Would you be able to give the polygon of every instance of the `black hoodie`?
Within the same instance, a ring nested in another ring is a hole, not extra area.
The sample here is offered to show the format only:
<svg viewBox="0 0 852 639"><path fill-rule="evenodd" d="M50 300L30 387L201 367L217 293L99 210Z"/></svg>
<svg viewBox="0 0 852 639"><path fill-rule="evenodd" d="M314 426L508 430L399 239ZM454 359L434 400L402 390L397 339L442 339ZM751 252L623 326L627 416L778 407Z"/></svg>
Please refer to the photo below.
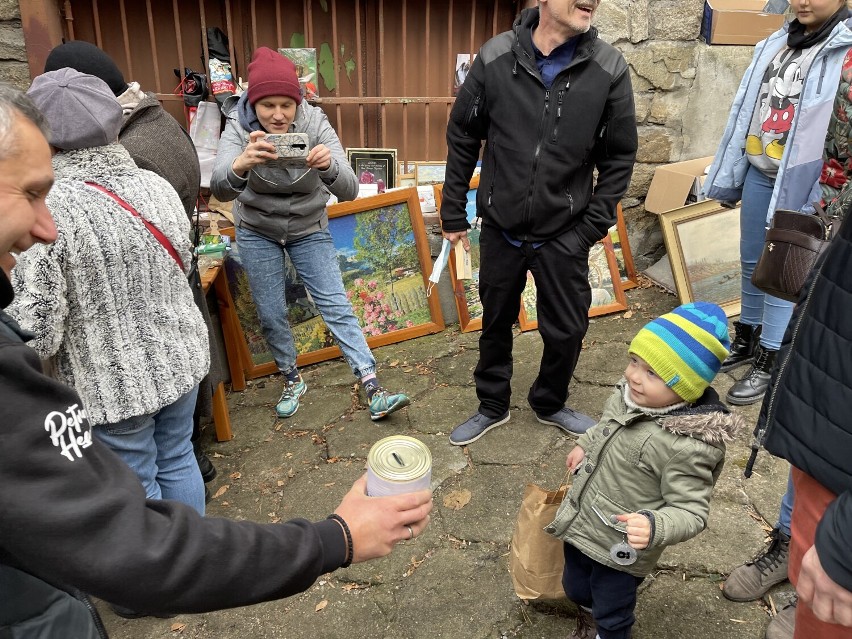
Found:
<svg viewBox="0 0 852 639"><path fill-rule="evenodd" d="M486 223L494 224L515 238L533 242L550 240L574 228L589 246L603 237L616 220L616 206L630 183L638 143L633 96L627 64L618 50L599 39L594 28L578 37L575 55L571 62L557 74L549 90L545 87L535 62L531 32L538 23L538 8L523 11L512 29L487 41L476 58L453 106L447 131L448 157L441 212L444 231L459 231L470 228L464 213L469 182L480 152L482 140L487 140L477 197L477 211ZM599 172L593 192L593 169Z"/></svg>
<svg viewBox="0 0 852 639"><path fill-rule="evenodd" d="M138 478L119 458L94 438L77 393L43 374L37 354L23 342L28 336L0 309L0 528L0 635L33 615L51 611L50 588L41 583L22 593L20 579L5 579L11 567L68 590L78 589L115 604L146 612L202 612L276 599L307 590L321 574L340 568L347 553L340 526L330 519L315 524L302 519L268 525L200 517L194 509L178 502L147 500ZM0 270L0 303L4 308L11 300L9 280Z"/></svg>

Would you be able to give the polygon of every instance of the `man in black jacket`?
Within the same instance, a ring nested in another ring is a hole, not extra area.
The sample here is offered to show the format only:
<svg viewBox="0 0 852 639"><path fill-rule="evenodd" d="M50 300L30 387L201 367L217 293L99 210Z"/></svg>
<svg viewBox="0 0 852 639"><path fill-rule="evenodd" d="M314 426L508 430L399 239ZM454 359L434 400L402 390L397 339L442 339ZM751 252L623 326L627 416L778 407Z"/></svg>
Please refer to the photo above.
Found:
<svg viewBox="0 0 852 639"><path fill-rule="evenodd" d="M599 39L591 21L600 0L540 0L538 8L524 10L511 30L489 40L478 53L452 110L447 133L448 155L441 213L444 237L454 244L460 240L469 251L465 205L469 182L485 139L481 178L477 194L477 215L481 217L479 291L484 310L479 359L474 375L480 403L478 413L456 428L449 438L454 445L466 445L509 419L512 367L512 326L519 314L521 293L529 270L536 282L538 322L544 348L538 375L527 398L538 420L574 434L585 432L595 421L565 406L569 385L587 328L591 294L588 278L588 252L616 221L616 207L631 179L637 146L635 111L627 63L616 49Z"/></svg>
<svg viewBox="0 0 852 639"><path fill-rule="evenodd" d="M796 587L799 597L795 620L795 636L810 639L846 639L852 636L852 564L849 559L852 530L852 422L849 415L852 397L852 224L847 219L823 259L813 274L788 326L758 422L753 453L746 470L746 477L750 476L758 446L763 443L768 451L789 461L793 466L794 499L789 556L789 579ZM848 210L839 212L847 217L852 215Z"/></svg>
<svg viewBox="0 0 852 639"><path fill-rule="evenodd" d="M44 201L54 180L44 118L22 92L0 83L0 398L0 583L0 636L93 639L105 635L91 606L69 594L77 589L118 605L153 613L200 612L286 597L309 588L319 575L349 564L388 554L397 542L418 536L428 523L432 502L429 490L379 499L365 496L365 477L357 481L330 518L314 523L301 519L269 525L200 517L195 510L177 502L148 500L135 474L111 451L94 439L77 393L43 374L37 354L24 343L29 338L3 310L14 297L9 275L17 254L38 243L50 244L56 239L57 229Z"/></svg>

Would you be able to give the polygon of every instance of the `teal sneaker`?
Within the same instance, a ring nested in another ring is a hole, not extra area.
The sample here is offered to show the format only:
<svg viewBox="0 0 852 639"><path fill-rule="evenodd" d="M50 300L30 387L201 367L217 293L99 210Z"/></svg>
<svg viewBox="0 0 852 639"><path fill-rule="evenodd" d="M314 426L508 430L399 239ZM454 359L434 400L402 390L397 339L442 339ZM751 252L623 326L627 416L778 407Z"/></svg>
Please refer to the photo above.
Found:
<svg viewBox="0 0 852 639"><path fill-rule="evenodd" d="M377 421L382 419L394 412L410 404L410 400L407 395L400 393L391 393L382 387L378 387L369 402L369 408L371 420Z"/></svg>
<svg viewBox="0 0 852 639"><path fill-rule="evenodd" d="M300 374L296 382L286 381L284 389L280 398L276 406L276 412L279 418L288 418L295 414L299 407L299 398L304 395L307 389L307 386Z"/></svg>

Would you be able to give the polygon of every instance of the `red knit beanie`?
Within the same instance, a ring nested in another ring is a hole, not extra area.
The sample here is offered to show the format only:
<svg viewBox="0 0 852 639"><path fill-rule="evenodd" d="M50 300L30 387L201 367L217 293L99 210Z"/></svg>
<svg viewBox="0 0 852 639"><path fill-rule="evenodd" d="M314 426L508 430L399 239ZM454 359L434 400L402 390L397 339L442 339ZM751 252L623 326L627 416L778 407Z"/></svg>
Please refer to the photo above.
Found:
<svg viewBox="0 0 852 639"><path fill-rule="evenodd" d="M262 98L272 96L285 96L290 97L299 105L302 100L301 91L294 63L280 54L267 47L260 47L254 52L252 60L248 66L248 102L253 105Z"/></svg>

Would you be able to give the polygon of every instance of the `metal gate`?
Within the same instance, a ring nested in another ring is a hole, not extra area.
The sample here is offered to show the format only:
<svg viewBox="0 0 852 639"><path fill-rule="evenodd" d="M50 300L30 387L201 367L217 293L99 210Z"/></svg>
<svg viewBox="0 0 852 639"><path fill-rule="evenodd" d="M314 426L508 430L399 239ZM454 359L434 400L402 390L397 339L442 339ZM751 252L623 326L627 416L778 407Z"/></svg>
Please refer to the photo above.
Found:
<svg viewBox="0 0 852 639"><path fill-rule="evenodd" d="M324 109L346 147L396 147L400 160L442 160L446 157L445 126L453 100L454 77L459 53L473 56L485 40L510 28L516 14L529 0L172 0L22 0L22 17L28 40L45 32L34 33L32 13L58 19L64 38L90 41L110 53L129 81L138 81L145 91L154 91L171 113L183 122L181 97L175 93L179 81L173 70L187 67L206 74L208 58L207 28L219 27L226 35L234 75L245 78L248 60L256 46L313 48L317 50L318 97L314 102Z"/></svg>

